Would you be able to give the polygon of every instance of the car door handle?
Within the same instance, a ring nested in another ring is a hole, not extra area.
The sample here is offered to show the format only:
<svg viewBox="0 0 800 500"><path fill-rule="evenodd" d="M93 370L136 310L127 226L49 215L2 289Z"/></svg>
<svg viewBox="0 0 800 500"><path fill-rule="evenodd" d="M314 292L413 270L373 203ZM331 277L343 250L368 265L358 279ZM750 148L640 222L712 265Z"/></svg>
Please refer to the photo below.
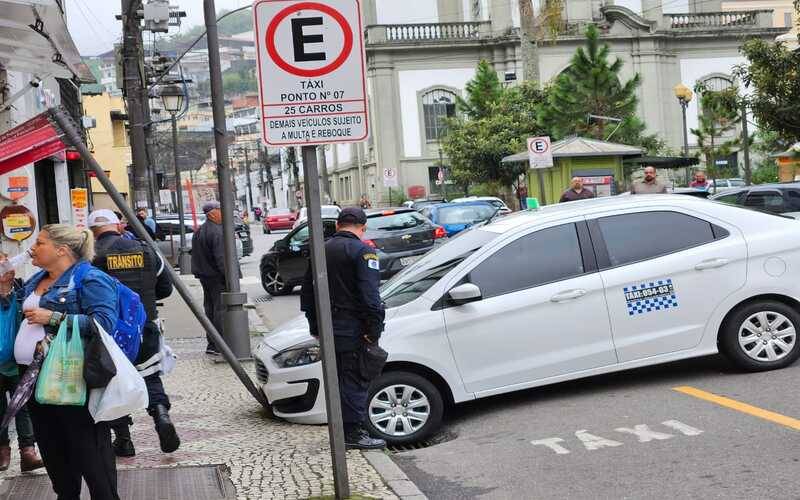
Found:
<svg viewBox="0 0 800 500"><path fill-rule="evenodd" d="M550 298L551 302L560 302L577 299L585 295L588 291L581 289L575 289L558 293Z"/></svg>
<svg viewBox="0 0 800 500"><path fill-rule="evenodd" d="M715 259L711 259L703 261L695 265L695 270L704 270L717 268L722 267L728 264L730 260L722 258L717 258Z"/></svg>

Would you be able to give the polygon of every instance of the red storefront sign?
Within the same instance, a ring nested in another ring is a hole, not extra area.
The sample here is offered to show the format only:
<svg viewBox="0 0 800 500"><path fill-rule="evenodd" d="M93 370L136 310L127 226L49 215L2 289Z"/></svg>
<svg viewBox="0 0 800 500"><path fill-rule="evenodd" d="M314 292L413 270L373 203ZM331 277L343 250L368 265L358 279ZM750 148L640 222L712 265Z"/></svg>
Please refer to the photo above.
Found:
<svg viewBox="0 0 800 500"><path fill-rule="evenodd" d="M0 175L4 174L22 166L48 157L65 150L67 146L62 140L63 135L54 123L50 121L47 114L40 114L24 123L0 135Z"/></svg>

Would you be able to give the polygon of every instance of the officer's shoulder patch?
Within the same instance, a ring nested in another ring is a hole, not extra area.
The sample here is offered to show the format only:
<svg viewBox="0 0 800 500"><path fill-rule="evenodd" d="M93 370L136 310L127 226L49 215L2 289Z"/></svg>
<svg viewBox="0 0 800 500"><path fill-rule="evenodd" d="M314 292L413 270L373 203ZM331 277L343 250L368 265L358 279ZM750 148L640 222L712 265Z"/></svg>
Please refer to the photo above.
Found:
<svg viewBox="0 0 800 500"><path fill-rule="evenodd" d="M144 252L134 252L132 253L128 253L108 254L106 257L106 261L108 270L144 269Z"/></svg>
<svg viewBox="0 0 800 500"><path fill-rule="evenodd" d="M378 258L377 254L373 253L364 253L362 256L364 260L378 260Z"/></svg>
<svg viewBox="0 0 800 500"><path fill-rule="evenodd" d="M376 270L380 270L380 268L379 261L376 259L372 259L368 261L368 267L371 269Z"/></svg>

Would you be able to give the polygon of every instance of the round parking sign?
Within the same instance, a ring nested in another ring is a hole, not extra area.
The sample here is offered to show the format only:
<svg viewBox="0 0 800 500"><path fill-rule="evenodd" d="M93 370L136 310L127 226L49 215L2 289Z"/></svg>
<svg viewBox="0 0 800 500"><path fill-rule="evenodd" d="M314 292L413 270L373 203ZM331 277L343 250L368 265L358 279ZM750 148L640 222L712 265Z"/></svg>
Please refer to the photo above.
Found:
<svg viewBox="0 0 800 500"><path fill-rule="evenodd" d="M276 65L285 71L294 75L304 77L318 77L329 73L340 67L348 59L353 47L353 40L352 29L342 14L330 6L315 2L301 2L285 8L274 17L268 26L265 37L267 52ZM341 30L342 42L341 50L336 58L329 63L316 68L306 68L293 65L288 62L281 55L275 44L277 29L291 30L293 42L292 47L295 60L313 61L317 60L326 61L326 57L318 57L316 53L305 53L303 45L317 43L322 40L322 35L308 35L304 34L306 26L316 26L320 13L332 17ZM307 21L303 21L303 13L313 13L316 17L306 17ZM289 19L292 14L297 15Z"/></svg>

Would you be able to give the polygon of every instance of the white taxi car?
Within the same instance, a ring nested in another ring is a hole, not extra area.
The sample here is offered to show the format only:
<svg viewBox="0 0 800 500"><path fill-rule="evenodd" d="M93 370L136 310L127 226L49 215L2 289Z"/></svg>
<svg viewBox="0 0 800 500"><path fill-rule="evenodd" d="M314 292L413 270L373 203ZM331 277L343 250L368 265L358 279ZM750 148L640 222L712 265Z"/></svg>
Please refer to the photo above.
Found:
<svg viewBox="0 0 800 500"><path fill-rule="evenodd" d="M386 328L380 343L391 355L383 373L370 387L368 426L372 434L398 444L422 440L439 426L445 405L567 380L722 352L743 370L767 370L788 366L800 356L796 330L800 325L800 225L792 219L678 194L603 198L549 206L534 212L521 212L467 232L435 250L385 283L380 291L387 307ZM301 315L263 338L255 353L258 379L277 416L299 423L324 423L326 418L318 343L309 336L305 319Z"/></svg>

